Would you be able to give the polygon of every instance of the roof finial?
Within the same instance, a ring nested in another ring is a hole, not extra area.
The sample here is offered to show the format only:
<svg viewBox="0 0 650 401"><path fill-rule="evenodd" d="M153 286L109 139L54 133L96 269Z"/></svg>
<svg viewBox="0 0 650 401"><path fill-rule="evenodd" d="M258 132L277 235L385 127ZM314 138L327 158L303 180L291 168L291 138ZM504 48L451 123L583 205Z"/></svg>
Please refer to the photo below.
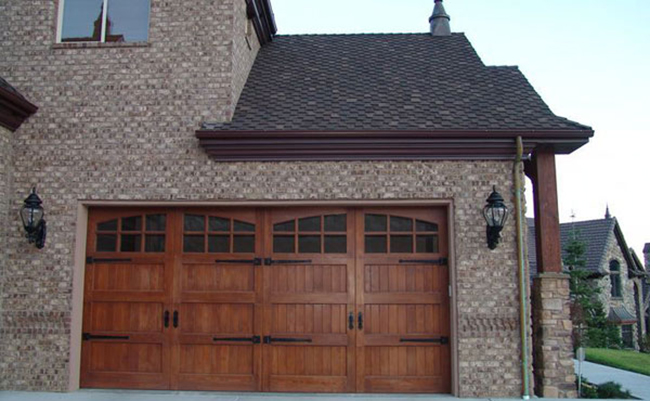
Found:
<svg viewBox="0 0 650 401"><path fill-rule="evenodd" d="M611 213L610 215L609 205L607 204L606 208L605 219L611 219Z"/></svg>
<svg viewBox="0 0 650 401"><path fill-rule="evenodd" d="M451 31L449 21L450 21L450 17L446 12L442 3L444 0L434 0L435 5L432 16L429 18L430 26L430 31L432 36L451 36Z"/></svg>

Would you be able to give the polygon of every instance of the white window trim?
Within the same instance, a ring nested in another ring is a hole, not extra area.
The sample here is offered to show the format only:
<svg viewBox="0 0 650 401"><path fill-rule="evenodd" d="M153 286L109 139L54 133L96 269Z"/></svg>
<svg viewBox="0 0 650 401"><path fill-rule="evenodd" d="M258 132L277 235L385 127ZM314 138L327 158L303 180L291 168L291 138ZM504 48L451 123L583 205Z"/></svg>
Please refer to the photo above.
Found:
<svg viewBox="0 0 650 401"><path fill-rule="evenodd" d="M57 23L56 42L57 44L64 43L62 40L63 20L64 14L65 0L60 0L58 10ZM85 42L76 42L79 43L106 43L106 26L108 15L108 0L103 0L103 13L102 30L101 35L100 42L91 41ZM149 2L149 7L147 19L147 37L148 39L151 20L150 22L151 14L151 2Z"/></svg>

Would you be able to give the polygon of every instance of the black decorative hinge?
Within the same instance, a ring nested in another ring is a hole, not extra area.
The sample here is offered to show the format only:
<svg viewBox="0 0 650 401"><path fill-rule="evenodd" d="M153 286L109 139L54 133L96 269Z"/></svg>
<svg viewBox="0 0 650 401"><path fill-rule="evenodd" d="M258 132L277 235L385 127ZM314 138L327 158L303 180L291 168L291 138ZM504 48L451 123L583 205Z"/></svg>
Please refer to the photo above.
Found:
<svg viewBox="0 0 650 401"><path fill-rule="evenodd" d="M227 342L250 342L254 344L260 344L261 342L261 337L259 336L254 336L250 337L224 337L226 338L215 337L214 336L213 341Z"/></svg>
<svg viewBox="0 0 650 401"><path fill-rule="evenodd" d="M100 335L93 335L89 333L83 333L81 338L85 341L94 340L129 340L129 336L122 336Z"/></svg>
<svg viewBox="0 0 650 401"><path fill-rule="evenodd" d="M308 264L312 263L312 260L275 260L271 258L265 258L264 261L264 265L269 266L276 264Z"/></svg>
<svg viewBox="0 0 650 401"><path fill-rule="evenodd" d="M406 342L417 343L437 343L443 345L445 345L449 343L449 338L447 337L441 337L437 338L401 338L400 341L402 343Z"/></svg>
<svg viewBox="0 0 650 401"><path fill-rule="evenodd" d="M259 266L262 265L262 259L260 258L254 258L256 259L245 260L241 260L219 259L215 260L215 263L222 264L251 264L255 266Z"/></svg>
<svg viewBox="0 0 650 401"><path fill-rule="evenodd" d="M288 338L284 337L280 338L269 336L264 336L263 340L264 344L271 344L272 342L291 343L311 343L313 339L306 338L308 339L302 338Z"/></svg>
<svg viewBox="0 0 650 401"><path fill-rule="evenodd" d="M108 263L127 262L132 262L132 259L128 258L101 258L87 257L86 259L86 263L88 264L101 263Z"/></svg>
<svg viewBox="0 0 650 401"><path fill-rule="evenodd" d="M415 259L413 260L407 259L403 259L399 260L399 263L404 264L426 264L443 265L447 265L448 263L448 259L446 258L441 258L437 259L429 259L419 260Z"/></svg>

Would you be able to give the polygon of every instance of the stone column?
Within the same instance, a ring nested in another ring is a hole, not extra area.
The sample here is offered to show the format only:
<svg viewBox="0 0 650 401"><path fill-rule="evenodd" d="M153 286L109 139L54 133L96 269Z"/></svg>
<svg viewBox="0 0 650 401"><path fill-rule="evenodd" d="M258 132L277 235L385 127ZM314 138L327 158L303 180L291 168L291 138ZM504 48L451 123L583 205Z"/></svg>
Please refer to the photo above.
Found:
<svg viewBox="0 0 650 401"><path fill-rule="evenodd" d="M536 235L536 247L538 276L534 278L532 292L533 344L533 360L536 396L548 398L573 398L577 396L573 363L572 326L570 311L569 276L562 273L561 249L555 163L555 156L552 149L536 149L531 162L527 164L527 172L533 183Z"/></svg>
<svg viewBox="0 0 650 401"><path fill-rule="evenodd" d="M533 279L532 297L533 311L533 345L535 384L535 393L539 396L547 398L577 398L573 360L572 339L572 324L570 316L569 285L569 276L561 273L542 273Z"/></svg>

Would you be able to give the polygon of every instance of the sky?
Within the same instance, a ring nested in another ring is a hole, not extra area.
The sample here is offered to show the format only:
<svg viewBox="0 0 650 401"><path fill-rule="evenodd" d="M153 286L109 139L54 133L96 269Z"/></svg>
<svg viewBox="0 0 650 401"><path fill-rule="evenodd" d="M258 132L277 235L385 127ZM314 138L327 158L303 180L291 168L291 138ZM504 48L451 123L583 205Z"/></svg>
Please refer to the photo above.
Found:
<svg viewBox="0 0 650 401"><path fill-rule="evenodd" d="M650 242L650 76L650 0L445 0L444 5L451 18L452 31L465 33L486 65L517 65L555 114L594 127L595 136L590 143L570 155L557 157L560 222L603 219L607 205L620 224L628 244L642 258L643 245ZM433 10L433 0L271 0L279 34L334 33L382 33L427 32L429 28L428 18ZM527 191L528 216L532 216L532 192Z"/></svg>

